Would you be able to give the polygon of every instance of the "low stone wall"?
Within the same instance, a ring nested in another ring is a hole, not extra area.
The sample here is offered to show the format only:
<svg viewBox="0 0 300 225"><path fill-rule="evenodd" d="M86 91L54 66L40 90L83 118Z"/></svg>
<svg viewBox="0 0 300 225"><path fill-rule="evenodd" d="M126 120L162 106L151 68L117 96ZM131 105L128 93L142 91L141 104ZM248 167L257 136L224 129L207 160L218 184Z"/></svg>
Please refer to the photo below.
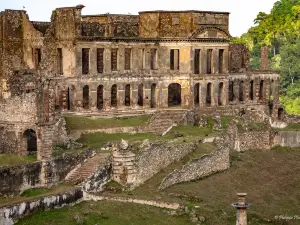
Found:
<svg viewBox="0 0 300 225"><path fill-rule="evenodd" d="M112 177L112 158L110 155L104 162L99 165L97 170L82 187L84 191L90 193L94 193L103 191L103 189L104 185L110 181Z"/></svg>
<svg viewBox="0 0 300 225"><path fill-rule="evenodd" d="M229 168L230 164L229 149L225 148L227 149L218 150L211 153L207 155L201 156L203 157L193 159L185 165L179 170L175 170L163 179L162 183L160 184L159 189L162 190L175 184L196 180L210 175L219 171L223 171Z"/></svg>
<svg viewBox="0 0 300 225"><path fill-rule="evenodd" d="M38 210L44 210L57 208L62 207L69 204L73 204L77 203L82 200L83 196L83 192L79 189L75 189L70 191L52 196L49 196L38 199L26 201L5 206L0 209L0 224L7 225L11 225L15 221L35 212Z"/></svg>
<svg viewBox="0 0 300 225"><path fill-rule="evenodd" d="M198 146L196 142L186 143L175 145L174 144L170 146L163 144L157 144L153 145L148 149L144 150L141 154L137 155L136 162L136 180L133 186L137 186L143 183L164 168L176 161L180 161L183 157L195 150Z"/></svg>
<svg viewBox="0 0 300 225"><path fill-rule="evenodd" d="M240 133L237 133L235 140L234 146L234 150L239 151L243 151L253 149L270 149L272 144L270 140L271 138L271 133L269 130L266 130L262 131L252 131Z"/></svg>
<svg viewBox="0 0 300 225"><path fill-rule="evenodd" d="M49 161L38 162L26 164L18 166L8 167L4 167L0 168L0 195L15 195L25 190L45 186L50 186L62 182L67 174L79 164L85 161L85 160L94 156L95 152L91 150L75 154L70 153L53 159Z"/></svg>
<svg viewBox="0 0 300 225"><path fill-rule="evenodd" d="M276 132L274 139L274 143L275 147L277 145L284 147L300 147L300 131L278 131L280 132Z"/></svg>
<svg viewBox="0 0 300 225"><path fill-rule="evenodd" d="M10 195L17 194L22 191L28 189L41 186L41 177L42 163L40 162L34 162L36 163L31 163L24 165L9 167L0 168L0 195Z"/></svg>

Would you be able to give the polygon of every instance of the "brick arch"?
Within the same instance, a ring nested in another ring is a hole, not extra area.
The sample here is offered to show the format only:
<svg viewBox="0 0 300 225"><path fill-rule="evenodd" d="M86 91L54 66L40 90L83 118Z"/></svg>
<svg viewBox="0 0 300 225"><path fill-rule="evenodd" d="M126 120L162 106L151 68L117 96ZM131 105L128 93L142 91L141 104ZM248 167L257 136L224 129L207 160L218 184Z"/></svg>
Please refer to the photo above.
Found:
<svg viewBox="0 0 300 225"><path fill-rule="evenodd" d="M209 30L218 31L224 34L226 38L231 38L231 35L225 30L220 27L214 26L205 26L207 27L202 27L193 32L191 36L190 35L190 39L194 39L198 37L197 36Z"/></svg>

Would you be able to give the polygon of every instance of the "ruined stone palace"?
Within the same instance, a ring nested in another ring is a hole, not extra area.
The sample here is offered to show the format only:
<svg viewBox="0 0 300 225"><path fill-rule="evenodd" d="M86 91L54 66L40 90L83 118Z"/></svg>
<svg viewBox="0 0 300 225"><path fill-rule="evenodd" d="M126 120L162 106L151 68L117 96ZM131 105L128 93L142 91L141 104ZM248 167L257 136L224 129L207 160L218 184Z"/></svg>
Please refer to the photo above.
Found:
<svg viewBox="0 0 300 225"><path fill-rule="evenodd" d="M27 154L31 145L30 150L38 150L38 159L48 158L54 146L60 142L61 135L60 131L64 125L61 119L62 114L74 113L107 115L117 113L123 115L131 112L154 113L166 110L191 110L199 114L210 114L214 112L229 115L236 108L247 108L264 111L275 120L280 116L278 96L278 87L279 75L268 70L267 50L263 50L262 71L251 71L249 67L249 52L244 45L230 44L229 23L229 13L191 10L187 11L145 11L135 15L116 15L112 14L82 15L83 6L59 8L52 11L51 22L41 22L31 21L24 10L6 10L0 13L0 74L1 110L0 114L1 152Z"/></svg>

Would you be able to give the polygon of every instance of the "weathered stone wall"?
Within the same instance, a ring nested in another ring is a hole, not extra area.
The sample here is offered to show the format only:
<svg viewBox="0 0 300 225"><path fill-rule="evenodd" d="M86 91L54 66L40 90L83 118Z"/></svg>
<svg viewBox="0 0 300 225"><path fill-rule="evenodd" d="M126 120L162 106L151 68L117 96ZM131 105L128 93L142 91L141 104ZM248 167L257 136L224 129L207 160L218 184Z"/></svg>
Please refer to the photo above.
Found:
<svg viewBox="0 0 300 225"><path fill-rule="evenodd" d="M276 132L276 133L274 136L274 143L275 147L277 145L284 147L300 147L300 131L278 131L280 132Z"/></svg>
<svg viewBox="0 0 300 225"><path fill-rule="evenodd" d="M37 163L32 163L24 165L4 168L0 168L0 195L5 195L18 194L18 193L27 189L33 188L41 186L41 179L42 163L40 162L35 162Z"/></svg>
<svg viewBox="0 0 300 225"><path fill-rule="evenodd" d="M148 149L143 150L136 158L136 172L137 170L136 178L136 182L133 186L138 186L150 178L161 170L169 165L174 162L181 160L185 156L196 149L197 145L196 141L191 143L186 143L175 145L155 144Z"/></svg>
<svg viewBox="0 0 300 225"><path fill-rule="evenodd" d="M228 169L230 167L229 152L229 148L219 150L215 151L207 155L201 156L203 157L193 159L190 161L180 169L174 171L165 177L159 187L160 190L164 189L178 183L187 182L199 179L210 175L214 173Z"/></svg>
<svg viewBox="0 0 300 225"><path fill-rule="evenodd" d="M12 224L19 219L20 219L39 210L47 210L62 207L70 204L74 204L82 200L83 196L83 192L79 189L75 189L70 191L63 193L51 196L44 197L39 199L31 200L17 203L4 206L0 208L0 224L5 225Z"/></svg>
<svg viewBox="0 0 300 225"><path fill-rule="evenodd" d="M243 151L253 149L270 149L272 145L271 135L271 131L269 130L264 130L262 131L250 131L246 132L238 133L234 142L235 144L234 149L237 151Z"/></svg>
<svg viewBox="0 0 300 225"><path fill-rule="evenodd" d="M232 44L230 45L229 46L229 52L230 64L229 71L232 72L243 72L249 70L250 62L250 55L249 50L246 45L240 44Z"/></svg>

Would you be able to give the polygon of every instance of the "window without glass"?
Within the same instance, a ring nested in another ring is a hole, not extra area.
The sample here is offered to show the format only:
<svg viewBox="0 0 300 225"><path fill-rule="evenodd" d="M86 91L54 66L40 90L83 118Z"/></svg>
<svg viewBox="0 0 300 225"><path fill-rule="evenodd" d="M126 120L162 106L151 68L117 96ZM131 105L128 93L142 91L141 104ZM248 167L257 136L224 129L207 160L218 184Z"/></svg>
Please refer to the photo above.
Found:
<svg viewBox="0 0 300 225"><path fill-rule="evenodd" d="M117 71L118 67L118 49L116 48L112 49L111 50L111 70L113 71Z"/></svg>
<svg viewBox="0 0 300 225"><path fill-rule="evenodd" d="M150 67L152 71L153 70L157 69L157 49L151 49L151 63Z"/></svg>
<svg viewBox="0 0 300 225"><path fill-rule="evenodd" d="M179 49L171 49L170 54L170 69L173 70L179 70Z"/></svg>
<svg viewBox="0 0 300 225"><path fill-rule="evenodd" d="M82 51L82 74L89 74L89 50L91 50L87 48L83 48Z"/></svg>
<svg viewBox="0 0 300 225"><path fill-rule="evenodd" d="M212 72L212 54L213 50L212 49L208 49L207 52L207 74L211 74Z"/></svg>
<svg viewBox="0 0 300 225"><path fill-rule="evenodd" d="M219 49L219 73L223 73L224 71L224 61L223 63L224 59L224 49Z"/></svg>
<svg viewBox="0 0 300 225"><path fill-rule="evenodd" d="M57 68L58 74L63 74L63 57L62 48L58 48L57 51Z"/></svg>
<svg viewBox="0 0 300 225"><path fill-rule="evenodd" d="M199 74L200 72L200 49L195 49L194 60L194 72L195 74Z"/></svg>
<svg viewBox="0 0 300 225"><path fill-rule="evenodd" d="M103 73L104 65L104 48L98 48L97 51L97 72L99 73Z"/></svg>
<svg viewBox="0 0 300 225"><path fill-rule="evenodd" d="M125 48L125 68L123 69L127 70L130 70L131 68L131 48Z"/></svg>

